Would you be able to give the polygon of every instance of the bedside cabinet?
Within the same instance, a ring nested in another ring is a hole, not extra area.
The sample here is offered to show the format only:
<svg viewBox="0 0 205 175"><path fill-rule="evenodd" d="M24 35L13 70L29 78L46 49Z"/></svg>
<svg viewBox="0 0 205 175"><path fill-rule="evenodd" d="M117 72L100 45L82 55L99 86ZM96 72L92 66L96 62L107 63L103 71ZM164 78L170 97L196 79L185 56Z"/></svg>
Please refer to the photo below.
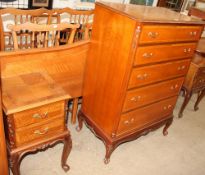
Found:
<svg viewBox="0 0 205 175"><path fill-rule="evenodd" d="M205 57L201 55L198 53L196 53L190 65L187 76L186 76L182 89L184 92L184 101L182 105L179 113L178 116L180 119L183 115L183 112L186 106L191 98L193 93L198 93L198 97L195 103L194 108L195 111L198 110L198 106L200 102L205 95ZM205 46L204 44L203 46Z"/></svg>
<svg viewBox="0 0 205 175"><path fill-rule="evenodd" d="M107 3L101 3L97 2L94 14L95 16L93 24L91 43L87 59L84 79L82 108L78 116L79 122L79 131L82 127L84 121L96 136L102 139L106 146L105 163L108 163L112 153L119 144L135 139L150 132L164 125L163 134L168 135L167 129L171 125L173 118L173 110L175 106L177 98L185 77L189 68L190 62L203 28L202 22L190 18L164 8L140 6L127 4Z"/></svg>
<svg viewBox="0 0 205 175"><path fill-rule="evenodd" d="M66 125L66 107L67 101L70 97L46 74L37 72L37 73L22 74L17 76L9 77L2 77L2 94L4 115L4 119L7 142L7 148L8 150L10 167L14 175L20 175L20 163L23 157L29 153L34 153L38 151L42 151L60 142L64 143L61 163L62 167L65 171L69 171L69 167L66 163L69 154L71 150L72 144L71 137Z"/></svg>

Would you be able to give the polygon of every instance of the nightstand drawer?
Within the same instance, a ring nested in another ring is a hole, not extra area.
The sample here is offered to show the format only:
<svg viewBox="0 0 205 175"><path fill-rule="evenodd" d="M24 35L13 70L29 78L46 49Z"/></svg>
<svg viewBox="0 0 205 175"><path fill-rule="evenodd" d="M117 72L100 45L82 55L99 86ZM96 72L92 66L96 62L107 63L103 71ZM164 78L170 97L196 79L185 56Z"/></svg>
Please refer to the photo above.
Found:
<svg viewBox="0 0 205 175"><path fill-rule="evenodd" d="M200 38L202 29L201 26L183 26L165 25L146 25L142 27L142 31L140 35L139 44L160 43L175 42L180 41L195 41L199 39Z"/></svg>
<svg viewBox="0 0 205 175"><path fill-rule="evenodd" d="M184 78L180 78L176 79L160 83L159 83L149 86L128 91L126 94L126 96L123 108L123 112L136 108L142 106L164 99L169 97L178 95L179 91L181 88Z"/></svg>
<svg viewBox="0 0 205 175"><path fill-rule="evenodd" d="M65 120L63 116L60 118L56 119L51 122L46 123L42 125L36 124L30 125L26 127L21 128L17 130L16 129L15 136L15 143L17 147L26 143L36 140L40 139L47 138L50 136L61 133L65 128L64 124L64 120Z"/></svg>
<svg viewBox="0 0 205 175"><path fill-rule="evenodd" d="M128 89L141 86L144 85L160 81L179 76L182 76L186 74L189 67L190 61L191 60L187 59L185 60L172 62L154 65L137 68L134 68L132 71L131 76L129 82Z"/></svg>
<svg viewBox="0 0 205 175"><path fill-rule="evenodd" d="M186 44L171 44L165 45L149 46L139 47L137 50L135 55L134 66L151 63L165 61L179 59L179 58L192 57L195 49L196 47L196 43L190 43Z"/></svg>
<svg viewBox="0 0 205 175"><path fill-rule="evenodd" d="M61 117L65 115L65 101L61 101L53 103L46 105L21 112L13 114L13 117L14 125L16 129L19 128L35 123L40 123L38 122L46 121L50 120L50 119L55 117L56 118L57 116Z"/></svg>
<svg viewBox="0 0 205 175"><path fill-rule="evenodd" d="M148 106L144 107L138 109L121 115L121 117L118 129L117 134L118 135L128 132L129 132L135 129L139 129L145 127L145 126L155 122L156 121L162 120L162 119L167 117L170 115L172 115L172 112L176 102L177 96L176 96L169 99L158 102Z"/></svg>

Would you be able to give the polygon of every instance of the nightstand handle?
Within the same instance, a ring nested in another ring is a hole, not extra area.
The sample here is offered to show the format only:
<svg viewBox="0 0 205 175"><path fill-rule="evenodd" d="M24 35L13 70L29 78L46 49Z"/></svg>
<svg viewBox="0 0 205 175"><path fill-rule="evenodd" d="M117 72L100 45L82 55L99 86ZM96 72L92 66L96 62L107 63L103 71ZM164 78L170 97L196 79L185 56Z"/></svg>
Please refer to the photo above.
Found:
<svg viewBox="0 0 205 175"><path fill-rule="evenodd" d="M38 113L33 114L32 117L33 118L38 119L42 119L47 117L48 113L49 112L46 112L42 115L41 115Z"/></svg>
<svg viewBox="0 0 205 175"><path fill-rule="evenodd" d="M38 135L42 135L47 133L49 129L47 126L45 129L43 129L42 133L40 130L36 130L35 129L34 134Z"/></svg>

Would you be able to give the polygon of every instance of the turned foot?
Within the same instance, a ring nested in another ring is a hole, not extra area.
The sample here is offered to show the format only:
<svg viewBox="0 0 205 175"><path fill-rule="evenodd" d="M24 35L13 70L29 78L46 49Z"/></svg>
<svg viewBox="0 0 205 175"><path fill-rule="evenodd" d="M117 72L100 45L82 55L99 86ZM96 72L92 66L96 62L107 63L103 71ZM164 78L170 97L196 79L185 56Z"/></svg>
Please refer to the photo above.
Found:
<svg viewBox="0 0 205 175"><path fill-rule="evenodd" d="M77 125L76 129L78 132L81 131L83 125L82 112L80 110L77 116L78 120L78 127Z"/></svg>
<svg viewBox="0 0 205 175"><path fill-rule="evenodd" d="M183 115L183 112L189 101L192 95L192 92L190 92L185 89L184 90L185 97L182 105L179 113L178 116L180 119Z"/></svg>
<svg viewBox="0 0 205 175"><path fill-rule="evenodd" d="M167 131L170 126L172 123L173 119L170 119L166 124L163 130L163 135L166 136L168 135L168 131Z"/></svg>
<svg viewBox="0 0 205 175"><path fill-rule="evenodd" d="M72 141L70 137L70 135L66 135L68 136L65 136L64 145L62 156L61 163L61 165L64 171L67 172L70 168L66 162L67 162L67 159L71 151L72 145Z"/></svg>

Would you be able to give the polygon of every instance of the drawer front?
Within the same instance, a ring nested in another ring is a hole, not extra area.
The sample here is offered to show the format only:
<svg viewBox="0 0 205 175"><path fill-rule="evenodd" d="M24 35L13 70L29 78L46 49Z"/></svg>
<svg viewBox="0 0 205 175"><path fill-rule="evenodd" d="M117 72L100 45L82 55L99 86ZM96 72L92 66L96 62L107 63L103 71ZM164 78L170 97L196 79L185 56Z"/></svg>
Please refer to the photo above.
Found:
<svg viewBox="0 0 205 175"><path fill-rule="evenodd" d="M181 26L163 25L145 25L144 27L143 25L142 31L140 35L139 42L140 44L159 43L171 42L184 41L196 41L200 38L201 34L202 28L201 26Z"/></svg>
<svg viewBox="0 0 205 175"><path fill-rule="evenodd" d="M17 130L16 129L15 135L16 145L17 147L29 142L34 141L40 139L47 138L54 135L63 132L65 128L64 121L64 117L62 117L55 120L56 121L46 123L42 125L36 124L30 125L26 127L21 128Z"/></svg>
<svg viewBox="0 0 205 175"><path fill-rule="evenodd" d="M58 116L60 117L64 116L65 110L65 101L60 101L51 104L39 107L29 110L24 111L22 112L16 113L13 115L14 119L14 122L15 128L18 128L26 126L31 124L36 123L47 121Z"/></svg>
<svg viewBox="0 0 205 175"><path fill-rule="evenodd" d="M169 115L171 115L175 105L177 98L177 96L176 96L169 99L164 100L154 104L144 107L138 109L121 115L121 117L117 133L117 135L124 134L136 129L140 129L144 127L157 121L161 120L165 118Z"/></svg>
<svg viewBox="0 0 205 175"><path fill-rule="evenodd" d="M170 45L172 44L166 45L149 46L139 47L137 50L135 55L134 66L151 63L165 61L179 59L179 58L192 57L195 49L196 47L196 43L190 43L186 44L176 44Z"/></svg>
<svg viewBox="0 0 205 175"><path fill-rule="evenodd" d="M132 71L129 82L128 89L144 85L160 81L168 79L174 77L181 76L186 74L189 67L190 61L191 60L187 59L185 60L172 62L161 64L160 64L149 66L138 68L134 68Z"/></svg>
<svg viewBox="0 0 205 175"><path fill-rule="evenodd" d="M165 82L159 83L149 86L129 91L126 94L126 96L123 108L123 112L136 108L142 106L164 99L169 97L178 95L179 91L181 88L184 78L176 78L178 79L170 80Z"/></svg>

